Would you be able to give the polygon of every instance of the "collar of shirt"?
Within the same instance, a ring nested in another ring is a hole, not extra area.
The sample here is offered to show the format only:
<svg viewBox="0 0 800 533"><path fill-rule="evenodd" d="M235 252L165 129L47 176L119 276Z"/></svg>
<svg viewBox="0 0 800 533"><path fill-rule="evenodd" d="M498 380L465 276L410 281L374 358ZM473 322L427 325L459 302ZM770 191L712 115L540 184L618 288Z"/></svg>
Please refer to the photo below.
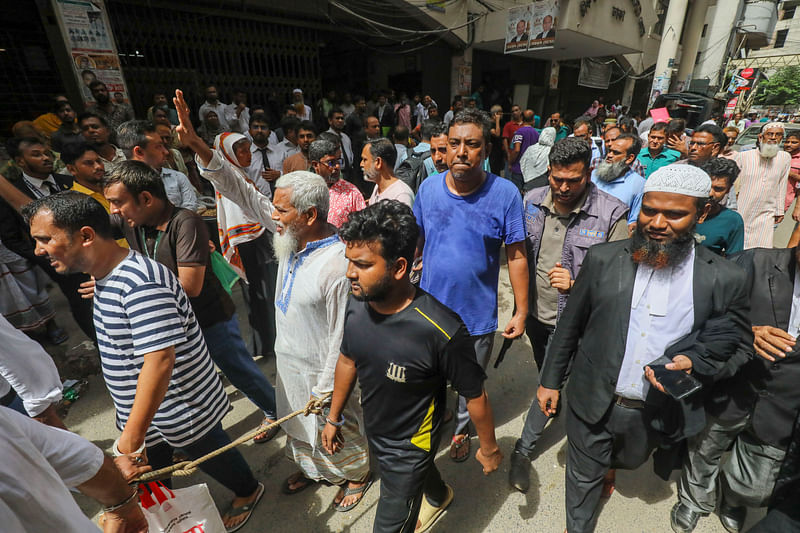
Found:
<svg viewBox="0 0 800 533"><path fill-rule="evenodd" d="M648 265L639 265L636 274L631 309L637 309L642 302L642 297L650 283L655 283L654 287L659 290L650 291L647 304L651 315L656 316L666 316L668 310L671 282L684 279L695 258L695 248L692 247L689 254L680 264L670 267L655 269Z"/></svg>
<svg viewBox="0 0 800 533"><path fill-rule="evenodd" d="M414 149L415 154L416 153L420 153L431 150L430 144L425 142L420 142Z"/></svg>
<svg viewBox="0 0 800 533"><path fill-rule="evenodd" d="M263 149L267 149L265 150L269 153L274 153L275 149L271 144L267 144L266 146L262 148L251 142L250 149L251 153L254 154L261 151Z"/></svg>
<svg viewBox="0 0 800 533"><path fill-rule="evenodd" d="M45 195L51 195L51 190L43 184L46 182L50 183L58 187L58 186L52 174L50 174L47 178L43 179L35 178L29 175L23 171L23 179L30 185L36 188L40 191L45 193Z"/></svg>
<svg viewBox="0 0 800 533"><path fill-rule="evenodd" d="M555 207L552 196L552 190L549 189L541 203L541 207L546 208L551 216L560 217L568 217L574 214L580 213L584 207L588 197L589 187L587 186L583 192L582 196L570 212L565 214L561 214L557 213Z"/></svg>

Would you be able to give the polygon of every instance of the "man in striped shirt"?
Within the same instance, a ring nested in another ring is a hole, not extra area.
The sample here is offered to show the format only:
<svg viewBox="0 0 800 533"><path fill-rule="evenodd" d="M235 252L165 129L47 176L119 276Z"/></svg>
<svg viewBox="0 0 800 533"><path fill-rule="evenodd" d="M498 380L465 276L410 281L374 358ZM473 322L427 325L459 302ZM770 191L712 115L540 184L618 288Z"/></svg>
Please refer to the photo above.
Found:
<svg viewBox="0 0 800 533"><path fill-rule="evenodd" d="M113 239L108 213L96 200L77 192L70 191L42 198L26 206L23 211L36 244L36 254L47 258L58 273L87 272L95 278L94 319L105 382L115 405L117 425L122 432L112 450L119 455L145 452L155 470L171 464L172 448L181 448L193 460L231 442L220 422L229 409L229 403L213 365L189 300L177 277L164 266L137 253L120 247ZM236 494L231 509L222 517L229 532L244 524L264 490L239 452L232 449L202 464L201 469Z"/></svg>

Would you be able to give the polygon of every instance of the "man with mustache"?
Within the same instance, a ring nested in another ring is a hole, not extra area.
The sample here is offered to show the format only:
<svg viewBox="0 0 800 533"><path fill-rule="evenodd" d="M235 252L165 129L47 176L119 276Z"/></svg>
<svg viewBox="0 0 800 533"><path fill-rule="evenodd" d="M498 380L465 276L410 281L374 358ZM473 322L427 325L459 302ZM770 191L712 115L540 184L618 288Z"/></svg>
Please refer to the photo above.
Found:
<svg viewBox="0 0 800 533"><path fill-rule="evenodd" d="M763 247L771 248L773 244L774 227L783 220L785 211L785 198L792 157L786 152L781 150L781 144L786 130L781 122L769 122L762 127L758 136L757 149L737 153L733 158L741 169L737 187L737 210L742 215L745 225L744 248Z"/></svg>
<svg viewBox="0 0 800 533"><path fill-rule="evenodd" d="M364 197L356 186L341 178L342 152L341 146L325 139L320 139L311 143L309 150L309 157L313 171L324 179L329 191L329 207L327 217L329 223L338 228L346 221L350 213L365 208Z"/></svg>
<svg viewBox="0 0 800 533"><path fill-rule="evenodd" d="M542 368L548 341L554 330L589 247L599 243L627 239L627 206L616 198L598 189L590 180L591 151L582 138L567 138L555 143L549 154L549 186L534 189L525 195L525 215L529 268L531 274L529 303L531 312L526 319L526 331L530 340L538 371ZM534 401L529 410L522 433L511 457L510 484L519 491L526 492L529 487L530 464L535 445L549 419Z"/></svg>
<svg viewBox="0 0 800 533"><path fill-rule="evenodd" d="M607 145L607 153L605 157L592 172L592 181L599 189L616 197L629 207L628 224L632 225L636 222L641 205L642 191L646 180L631 168L641 150L642 141L639 137L631 133L622 133Z"/></svg>
<svg viewBox="0 0 800 533"><path fill-rule="evenodd" d="M276 389L278 416L284 416L305 406L310 398L317 398L333 390L334 372L341 344L349 285L345 276L347 265L343 244L336 233L336 228L327 222L329 206L329 190L324 178L307 171L294 171L276 180L273 200L259 191L252 182L243 180L228 171L219 153L212 152L194 131L182 91L177 90L174 101L180 120L177 130L182 144L192 149L202 176L212 182L218 192L240 206L245 216L267 227L276 226L273 245L279 264L276 292L276 337L275 348L278 385ZM288 435L286 454L300 468L283 482L282 493L289 495L295 494L319 482L325 482L342 486L332 504L337 511L349 511L359 503L372 482L366 440L359 428L361 413L359 402L355 398L348 403L341 420L335 421L344 438L343 454L333 457L324 452L318 429L327 422L324 415L294 418L280 426ZM332 165L338 169L339 163L336 158Z"/></svg>
<svg viewBox="0 0 800 533"><path fill-rule="evenodd" d="M742 339L751 339L746 273L728 261L695 244L692 231L705 212L712 181L704 171L689 165L670 166L655 171L647 181L635 232L631 239L593 246L588 251L550 343L542 371L537 396L541 410L547 415L554 415L569 370L567 422L566 501L566 523L569 533L593 532L605 475L610 468L636 469L643 464L668 432L676 438L689 437L702 430L702 424L669 423L676 410L684 407L668 398L649 365L666 363L666 371L688 372L702 380L712 380L721 370Z"/></svg>

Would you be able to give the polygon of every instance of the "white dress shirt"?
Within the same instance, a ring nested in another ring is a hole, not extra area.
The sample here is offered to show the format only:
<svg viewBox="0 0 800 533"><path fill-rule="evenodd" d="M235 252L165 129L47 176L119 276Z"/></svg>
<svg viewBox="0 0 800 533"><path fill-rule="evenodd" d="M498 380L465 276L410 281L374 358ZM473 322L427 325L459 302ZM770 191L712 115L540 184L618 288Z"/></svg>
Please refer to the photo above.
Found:
<svg viewBox="0 0 800 533"><path fill-rule="evenodd" d="M58 372L52 359L41 346L11 324L4 316L0 315L0 398L9 393L12 387L23 402L26 412L31 416L38 416L48 407L62 399L62 385Z"/></svg>
<svg viewBox="0 0 800 533"><path fill-rule="evenodd" d="M4 532L37 532L58 531L62 533L82 533L99 531L96 525L84 515L67 488L76 487L88 481L98 473L104 461L104 456L101 450L87 440L73 433L43 424L4 407L0 407L0 456L3 460L0 466L0 523Z"/></svg>
<svg viewBox="0 0 800 533"><path fill-rule="evenodd" d="M60 190L52 174L44 179L34 178L23 171L23 179L28 187L38 199L46 196L50 196L53 192L50 187L46 183L50 184Z"/></svg>
<svg viewBox="0 0 800 533"><path fill-rule="evenodd" d="M276 162L270 161L271 167L282 171L284 160L290 156L300 152L299 146L291 143L288 139L283 139L285 140L277 144L276 150L278 154L278 161Z"/></svg>
<svg viewBox="0 0 800 533"><path fill-rule="evenodd" d="M796 338L800 330L800 268L796 268L794 279L792 303L788 331L789 334Z"/></svg>
<svg viewBox="0 0 800 533"><path fill-rule="evenodd" d="M161 170L162 181L163 181L168 199L173 205L195 211L199 208L196 191L189 181L186 175L178 171L163 167Z"/></svg>
<svg viewBox="0 0 800 533"><path fill-rule="evenodd" d="M233 103L230 104L225 107L225 120L230 127L231 131L244 134L244 133L248 132L249 128L250 114L249 107L246 107L240 114L238 118L236 115L236 111L237 105Z"/></svg>
<svg viewBox="0 0 800 533"><path fill-rule="evenodd" d="M671 267L665 267L657 270L647 265L639 265L636 274L631 305L630 318L624 357L618 377L615 393L627 399L645 400L649 389L649 383L644 376L644 367L663 355L667 347L691 332L694 321L693 288L693 277L695 253L694 247L681 264Z"/></svg>
<svg viewBox="0 0 800 533"><path fill-rule="evenodd" d="M338 132L333 129L334 128L330 128L326 131L331 133L340 137L343 150L344 154L345 155L350 166L358 166L353 162L354 156L352 148L352 143L350 137L346 133L342 132ZM360 164L360 154L358 154L358 164Z"/></svg>
<svg viewBox="0 0 800 533"><path fill-rule="evenodd" d="M252 142L250 146L251 156L251 164L246 170L249 178L253 181L259 191L271 198L272 194L269 182L262 178L261 173L264 169L269 169L281 171L281 167L276 166L276 162L280 159L280 149L276 146L269 143L266 147L266 152L269 165L264 164L262 153L260 148Z"/></svg>

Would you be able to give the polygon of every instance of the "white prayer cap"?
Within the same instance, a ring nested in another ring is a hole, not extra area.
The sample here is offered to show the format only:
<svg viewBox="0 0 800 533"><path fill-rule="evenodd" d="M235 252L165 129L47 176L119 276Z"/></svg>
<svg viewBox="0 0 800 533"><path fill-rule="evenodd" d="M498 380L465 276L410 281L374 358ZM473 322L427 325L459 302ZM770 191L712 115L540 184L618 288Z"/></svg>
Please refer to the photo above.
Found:
<svg viewBox="0 0 800 533"><path fill-rule="evenodd" d="M785 131L785 125L781 122L776 121L772 121L772 122L767 123L761 128L760 132L764 132L770 129L779 129L783 131Z"/></svg>
<svg viewBox="0 0 800 533"><path fill-rule="evenodd" d="M303 92L300 88L296 88L291 92L294 94L302 94Z"/></svg>
<svg viewBox="0 0 800 533"><path fill-rule="evenodd" d="M710 195L711 185L711 180L708 174L699 168L688 164L673 164L658 169L651 174L644 185L644 193L653 192L663 192L674 193L699 198L706 198Z"/></svg>

